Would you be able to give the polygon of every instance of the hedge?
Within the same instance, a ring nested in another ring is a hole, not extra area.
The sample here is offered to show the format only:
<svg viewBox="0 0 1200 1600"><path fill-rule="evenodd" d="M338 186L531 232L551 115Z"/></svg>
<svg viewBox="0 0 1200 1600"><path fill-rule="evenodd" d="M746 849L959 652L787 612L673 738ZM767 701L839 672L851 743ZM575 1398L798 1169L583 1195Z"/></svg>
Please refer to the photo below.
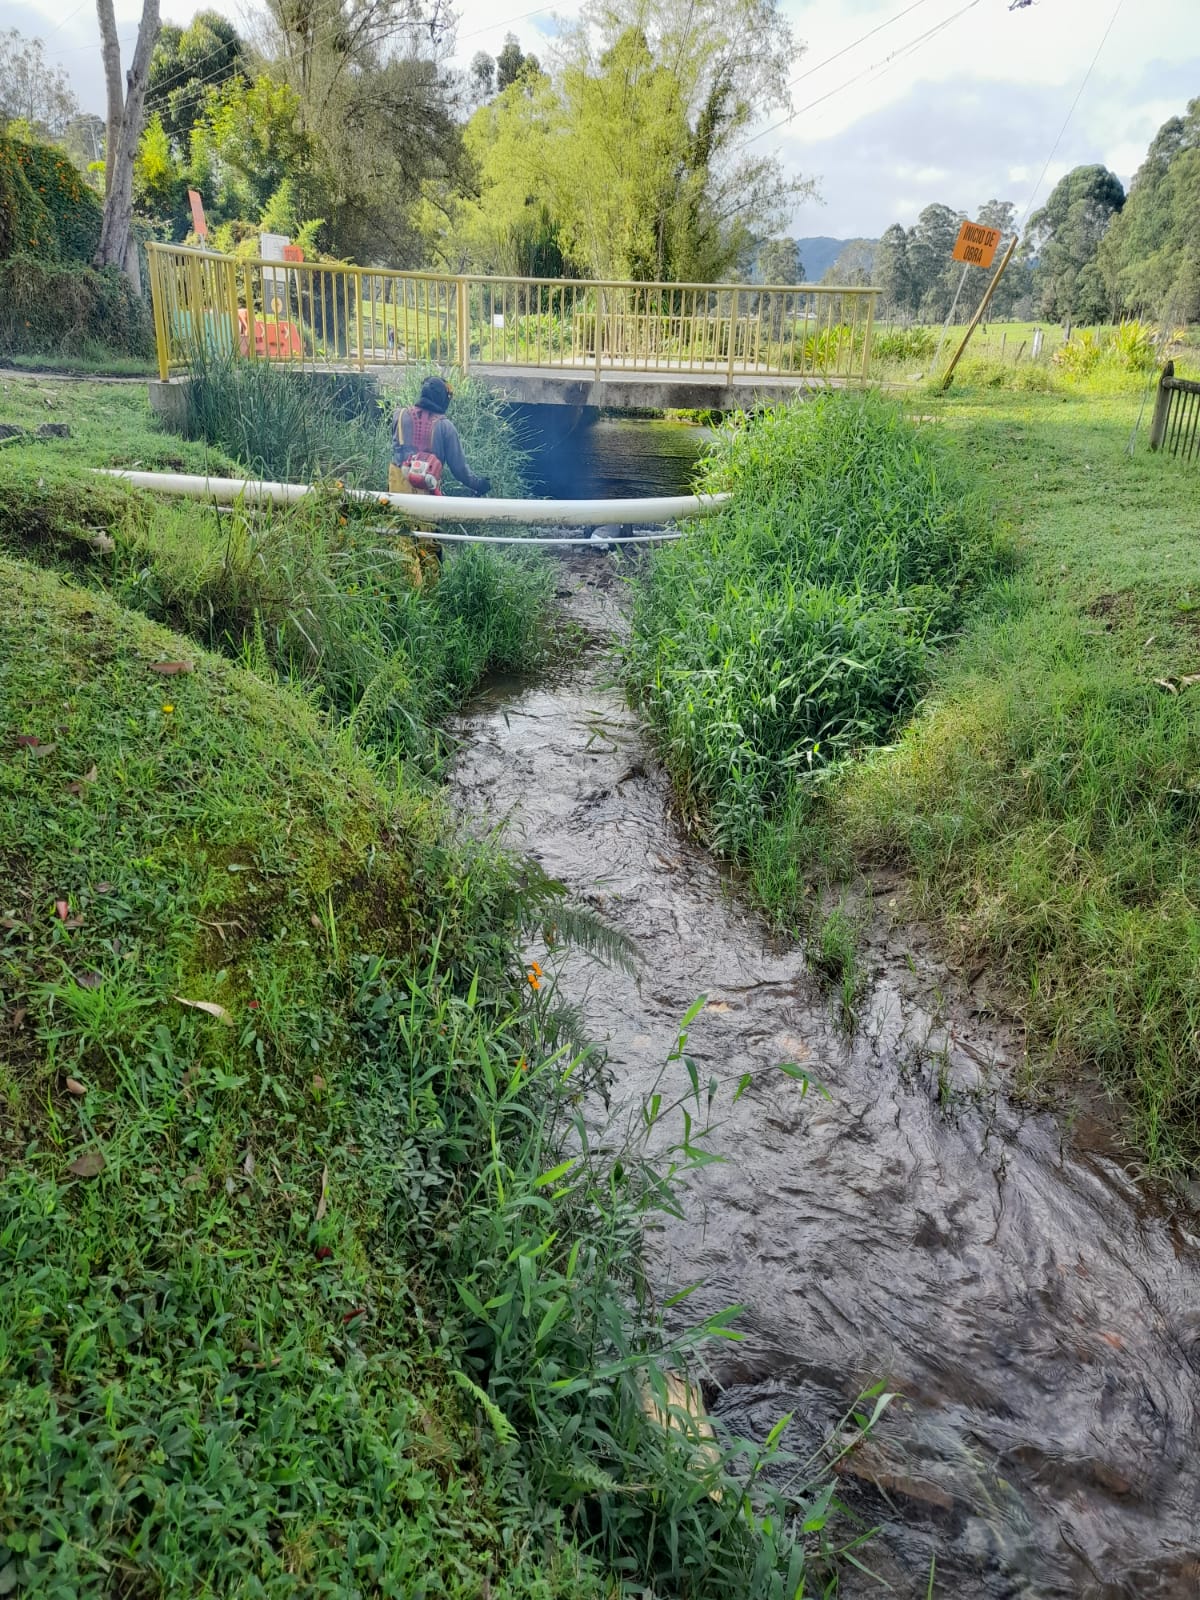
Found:
<svg viewBox="0 0 1200 1600"><path fill-rule="evenodd" d="M99 347L120 354L151 357L154 352L153 326L148 304L135 295L127 279L118 270L54 264L21 255L0 261L0 356L77 354Z"/></svg>
<svg viewBox="0 0 1200 1600"><path fill-rule="evenodd" d="M91 262L99 240L102 211L101 202L63 151L52 147L0 136L0 261L24 253L52 262Z"/></svg>

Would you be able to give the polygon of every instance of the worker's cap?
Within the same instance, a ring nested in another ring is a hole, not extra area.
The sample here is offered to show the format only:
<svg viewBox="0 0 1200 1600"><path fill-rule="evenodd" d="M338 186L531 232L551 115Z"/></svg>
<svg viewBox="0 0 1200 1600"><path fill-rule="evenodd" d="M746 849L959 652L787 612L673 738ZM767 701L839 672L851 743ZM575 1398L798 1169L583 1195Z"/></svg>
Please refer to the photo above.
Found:
<svg viewBox="0 0 1200 1600"><path fill-rule="evenodd" d="M454 393L449 385L439 377L430 377L423 382L417 405L422 409L430 412L445 413Z"/></svg>

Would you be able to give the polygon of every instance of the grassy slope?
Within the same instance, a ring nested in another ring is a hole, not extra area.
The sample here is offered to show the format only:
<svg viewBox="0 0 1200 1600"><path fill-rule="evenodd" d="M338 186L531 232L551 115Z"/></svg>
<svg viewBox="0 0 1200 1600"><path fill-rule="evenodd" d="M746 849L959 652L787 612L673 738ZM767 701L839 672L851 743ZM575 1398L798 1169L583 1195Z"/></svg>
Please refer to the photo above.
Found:
<svg viewBox="0 0 1200 1600"><path fill-rule="evenodd" d="M150 411L144 385L42 380L32 377L0 378L0 421L33 430L43 423L65 423L71 430L71 438L28 444L22 441L0 446L0 462L18 454L29 467L59 464L79 468L89 466L220 473L235 471L229 458L200 441L188 441L163 429Z"/></svg>
<svg viewBox="0 0 1200 1600"><path fill-rule="evenodd" d="M986 950L1002 963L1043 1052L1073 1070L1099 1069L1104 1081L1126 1099L1134 1136L1158 1166L1190 1166L1200 1159L1198 1040L1200 1021L1200 685L1173 693L1156 683L1200 672L1200 579L1196 471L1148 454L1144 421L1131 458L1125 451L1141 404L1138 395L1036 396L962 391L922 405L965 437L1027 557L1017 577L998 586L959 646L941 658L928 701L899 746L850 771L838 788L830 832L864 858L899 854L914 866L925 909L939 915L959 950Z"/></svg>
<svg viewBox="0 0 1200 1600"><path fill-rule="evenodd" d="M431 1561L453 1592L477 1593L495 1531L471 1435L431 1330L421 1264L395 1248L384 1217L391 1172L370 1170L357 1153L373 1064L350 1044L364 952L420 968L432 935L425 899L447 907L446 971L462 955L462 899L440 877L436 818L425 805L387 796L347 745L331 738L305 707L216 658L194 653L195 672L163 679L150 664L180 658L183 641L49 575L1 563L0 672L4 1028L2 1124L0 1386L0 1531L37 1594L98 1593L137 1571L152 1588L241 1594L290 1592L295 1581L416 1580ZM69 1163L102 1152L100 1175L73 1179ZM228 1024L174 997L223 1005Z"/></svg>

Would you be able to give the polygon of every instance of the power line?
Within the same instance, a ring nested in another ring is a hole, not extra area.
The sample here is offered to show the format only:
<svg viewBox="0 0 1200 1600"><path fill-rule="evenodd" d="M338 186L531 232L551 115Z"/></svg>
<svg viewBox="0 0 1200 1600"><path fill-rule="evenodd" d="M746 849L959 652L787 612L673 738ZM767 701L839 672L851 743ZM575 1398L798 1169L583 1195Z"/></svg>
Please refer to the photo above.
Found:
<svg viewBox="0 0 1200 1600"><path fill-rule="evenodd" d="M915 0L909 5L812 67L807 69L788 83L788 88L792 88L856 48L857 46L927 2L927 0Z"/></svg>
<svg viewBox="0 0 1200 1600"><path fill-rule="evenodd" d="M888 70L979 4L981 0L969 0L961 9L899 48L881 62L877 62L805 105L791 112L766 128L748 137L739 148L744 148L784 126L799 116L815 108L875 72Z"/></svg>
<svg viewBox="0 0 1200 1600"><path fill-rule="evenodd" d="M1125 0L1117 0L1115 8L1065 118L1032 192L1017 232L1022 232L1031 214L1035 200L1094 70Z"/></svg>

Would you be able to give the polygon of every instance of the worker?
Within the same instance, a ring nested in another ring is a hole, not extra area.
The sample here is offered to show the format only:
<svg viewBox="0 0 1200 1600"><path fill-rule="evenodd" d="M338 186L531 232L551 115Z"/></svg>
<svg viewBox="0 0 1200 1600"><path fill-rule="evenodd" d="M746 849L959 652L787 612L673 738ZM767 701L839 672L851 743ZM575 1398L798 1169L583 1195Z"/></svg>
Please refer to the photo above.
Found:
<svg viewBox="0 0 1200 1600"><path fill-rule="evenodd" d="M392 423L392 454L389 469L389 492L442 495L442 473L447 469L476 496L487 496L492 485L487 477L474 475L468 466L457 430L446 414L453 392L447 383L438 376L425 379L415 406L397 407Z"/></svg>

